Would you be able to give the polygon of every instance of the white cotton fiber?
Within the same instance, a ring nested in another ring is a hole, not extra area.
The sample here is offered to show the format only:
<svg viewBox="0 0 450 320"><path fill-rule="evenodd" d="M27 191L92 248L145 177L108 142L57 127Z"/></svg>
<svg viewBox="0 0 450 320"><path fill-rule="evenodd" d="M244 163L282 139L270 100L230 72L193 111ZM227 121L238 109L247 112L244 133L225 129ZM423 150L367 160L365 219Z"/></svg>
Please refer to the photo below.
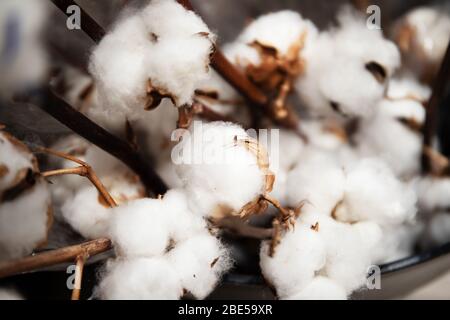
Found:
<svg viewBox="0 0 450 320"><path fill-rule="evenodd" d="M288 300L347 300L347 295L345 289L334 281L322 276L317 276L303 289L286 298Z"/></svg>
<svg viewBox="0 0 450 320"><path fill-rule="evenodd" d="M314 40L317 35L318 31L314 24L310 21L302 18L302 16L296 12L287 10L277 12L268 14L261 16L246 27L236 40L235 44L233 44L234 50L228 52L227 56L231 58L235 62L242 67L252 64L256 66L260 63L260 58L256 50L249 45L256 41L263 45L271 47L276 49L279 56L286 56L293 45L298 42L304 37L304 49L307 50Z"/></svg>
<svg viewBox="0 0 450 320"><path fill-rule="evenodd" d="M338 220L347 222L364 221L374 221L382 225L400 224L413 218L417 211L416 206L417 198L413 188L397 179L387 165L382 161L375 159L363 159L353 167L348 169L345 185L345 197L342 205L336 212L336 216Z"/></svg>
<svg viewBox="0 0 450 320"><path fill-rule="evenodd" d="M93 239L101 237L105 237L108 233L108 222L112 214L112 210L103 202L99 193L94 186L87 186L81 188L74 193L74 195L66 199L61 208L61 211L64 218L74 229L86 238Z"/></svg>
<svg viewBox="0 0 450 320"><path fill-rule="evenodd" d="M426 212L432 212L438 210L447 210L450 206L450 179L446 178L431 177L430 176L419 179L416 184L416 188L418 196L418 202L420 209Z"/></svg>
<svg viewBox="0 0 450 320"><path fill-rule="evenodd" d="M368 29L364 18L347 9L338 14L339 26L321 34L315 42L311 49L306 52L306 67L305 74L298 79L296 86L296 90L305 105L313 115L334 117L338 116L368 118L373 114L376 103L382 99L386 89L387 79L391 77L393 73L400 63L400 55L395 45L391 42L383 38L381 31ZM376 73L368 71L375 68Z"/></svg>
<svg viewBox="0 0 450 320"><path fill-rule="evenodd" d="M229 255L229 251L216 237L211 235L205 228L202 232L192 236L187 240L179 244L172 250L168 254L168 259L179 275L183 288L191 293L198 299L205 299L213 290L223 274L231 268L231 261Z"/></svg>
<svg viewBox="0 0 450 320"><path fill-rule="evenodd" d="M107 300L175 300L180 298L183 293L181 284L177 274L172 265L165 258L138 258L134 259L126 259L112 260L108 261L100 282L96 289L95 294L99 298Z"/></svg>
<svg viewBox="0 0 450 320"><path fill-rule="evenodd" d="M344 198L344 191L345 175L337 160L332 153L322 152L309 152L302 155L298 162L297 167L288 174L287 183L287 200L288 205L295 207L299 206L304 201L304 210L310 209L330 215L335 206Z"/></svg>
<svg viewBox="0 0 450 320"><path fill-rule="evenodd" d="M306 224L297 224L294 230L288 231L284 234L280 244L276 248L274 256L270 258L269 253L270 241L263 242L260 253L260 265L264 278L272 285L276 288L278 297L282 299L289 297L297 291L306 287L312 280L317 272L324 267L326 260L326 246L318 232L312 230L310 225Z"/></svg>
<svg viewBox="0 0 450 320"><path fill-rule="evenodd" d="M182 141L172 151L173 158L179 165L177 171L182 180L189 199L192 211L197 214L208 215L218 206L230 209L235 212L239 212L244 205L252 201L265 192L267 172L259 167L257 156L245 146L250 136L240 127L231 123L217 122L205 124L196 121L191 129L182 136Z"/></svg>
<svg viewBox="0 0 450 320"><path fill-rule="evenodd" d="M90 68L98 86L100 103L106 106L114 112L121 112L131 120L138 119L140 113L152 100L148 93L157 92L164 96L170 96L178 106L191 103L194 91L201 82L208 78L208 67L215 37L199 17L192 12L185 9L174 0L157 0L152 2L140 12L136 12L132 16L123 18L101 42L92 54Z"/></svg>
<svg viewBox="0 0 450 320"><path fill-rule="evenodd" d="M169 227L169 235L172 241L176 243L187 240L196 235L207 230L207 225L205 219L197 214L190 211L187 193L182 189L172 189L165 194L162 200L163 211Z"/></svg>
<svg viewBox="0 0 450 320"><path fill-rule="evenodd" d="M167 213L163 208L161 199L140 199L122 205L113 209L109 231L109 235L119 255L130 257L151 257L163 254L169 245L169 225L167 217Z"/></svg>
<svg viewBox="0 0 450 320"><path fill-rule="evenodd" d="M0 131L0 195L6 190L14 186L21 181L17 180L23 172L29 169L33 171L34 167L33 160L34 158L31 152L19 142L6 133Z"/></svg>
<svg viewBox="0 0 450 320"><path fill-rule="evenodd" d="M33 250L41 245L44 245L47 239L48 230L52 221L52 217L50 195L45 181L38 181L34 186L29 189L24 191L18 198L10 201L0 202L0 260L18 258L30 254Z"/></svg>

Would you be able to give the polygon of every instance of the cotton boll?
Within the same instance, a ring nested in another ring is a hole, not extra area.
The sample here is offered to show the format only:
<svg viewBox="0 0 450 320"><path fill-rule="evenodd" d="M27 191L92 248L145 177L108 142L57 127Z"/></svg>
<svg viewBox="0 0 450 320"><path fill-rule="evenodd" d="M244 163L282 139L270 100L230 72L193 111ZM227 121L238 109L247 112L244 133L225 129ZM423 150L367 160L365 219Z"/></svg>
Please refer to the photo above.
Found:
<svg viewBox="0 0 450 320"><path fill-rule="evenodd" d="M175 248L168 253L168 259L179 275L183 288L191 293L198 299L204 299L211 293L219 281L222 275L230 269L231 265L231 261L229 255L229 250L221 244L219 240L205 230L183 242L179 243Z"/></svg>
<svg viewBox="0 0 450 320"><path fill-rule="evenodd" d="M338 284L334 281L322 276L318 276L312 280L310 284L303 289L286 298L288 300L347 300L347 295L343 287Z"/></svg>
<svg viewBox="0 0 450 320"><path fill-rule="evenodd" d="M7 201L0 204L0 260L7 258L11 259L20 257L31 253L36 248L46 243L48 231L52 222L52 215L50 197L46 183L42 181L34 185L30 190L26 190L20 197L11 201Z"/></svg>
<svg viewBox="0 0 450 320"><path fill-rule="evenodd" d="M257 66L260 62L254 48L246 51L245 46L249 47L252 43L257 42L269 47L276 49L278 56L284 56L288 55L293 45L305 34L305 43L304 47L308 48L314 40L317 35L318 31L314 24L311 21L303 19L300 14L290 10L286 10L264 15L258 18L245 28L236 41L239 44L233 54L234 60L244 63L244 68L247 61Z"/></svg>
<svg viewBox="0 0 450 320"><path fill-rule="evenodd" d="M112 214L112 210L106 205L101 203L100 196L96 188L92 186L87 186L76 191L73 197L68 198L63 204L61 208L62 215L67 222L77 231L86 238L93 239L106 236L108 228L108 222Z"/></svg>
<svg viewBox="0 0 450 320"><path fill-rule="evenodd" d="M171 240L176 243L187 240L196 235L203 232L208 228L205 219L190 211L188 196L186 192L182 189L172 189L165 194L162 200L163 209L169 225L169 233Z"/></svg>
<svg viewBox="0 0 450 320"><path fill-rule="evenodd" d="M5 300L24 300L23 296L18 292L16 290L4 288L0 288L0 300L4 301Z"/></svg>
<svg viewBox="0 0 450 320"><path fill-rule="evenodd" d="M311 120L304 120L300 125L300 129L305 133L308 138L308 144L313 147L324 150L331 150L335 151L342 147L347 141L346 133L340 123L323 121Z"/></svg>
<svg viewBox="0 0 450 320"><path fill-rule="evenodd" d="M286 298L298 291L306 287L312 280L317 272L324 267L326 260L326 248L325 244L317 232L311 229L310 225L304 224L297 224L293 231L288 231L284 234L280 244L276 248L274 256L270 258L269 253L270 242L263 242L260 253L260 264L262 272L266 280L276 288L277 294L281 299Z"/></svg>
<svg viewBox="0 0 450 320"><path fill-rule="evenodd" d="M423 78L429 80L437 70L445 53L450 33L450 12L448 6L434 7L419 7L410 11L396 23L393 33L394 39L398 44L405 58L406 63L408 67L416 72Z"/></svg>
<svg viewBox="0 0 450 320"><path fill-rule="evenodd" d="M153 1L141 11L121 20L115 27L100 43L94 51L91 59L90 68L98 86L100 103L115 113L121 113L130 120L138 119L141 110L155 107L159 105L159 97L170 97L178 107L192 102L192 97L197 86L208 77L208 67L215 37L197 15L185 9L175 1L169 1Z"/></svg>
<svg viewBox="0 0 450 320"><path fill-rule="evenodd" d="M19 1L4 0L0 5L0 24L1 28L0 37L0 72L2 76L0 80L0 94L6 97L11 97L14 92L22 90L28 87L38 85L44 78L48 66L47 57L39 38L47 17L47 8L45 3L41 1Z"/></svg>
<svg viewBox="0 0 450 320"><path fill-rule="evenodd" d="M108 261L101 280L94 294L101 299L108 300L175 300L180 298L182 294L182 287L178 276L171 263L163 258L138 258L134 259L121 259Z"/></svg>
<svg viewBox="0 0 450 320"><path fill-rule="evenodd" d="M297 207L304 201L304 210L312 209L330 215L333 210L336 206L344 197L344 189L345 177L344 172L337 161L332 154L324 152L311 152L308 154L304 154L298 163L296 168L291 171L288 175L287 182L287 194L288 204L293 207Z"/></svg>
<svg viewBox="0 0 450 320"><path fill-rule="evenodd" d="M378 106L379 110L377 115L369 121L365 121L361 124L361 128L355 137L359 151L362 156L376 156L381 158L388 163L397 176L401 177L408 178L418 173L420 169L420 156L422 152L422 135L415 129L408 126L408 123L412 125L421 125L424 120L424 108L418 102L410 100L403 100L395 101L383 100Z"/></svg>
<svg viewBox="0 0 450 320"><path fill-rule="evenodd" d="M110 237L114 244L119 255L130 257L151 257L161 255L165 252L169 245L169 228L167 214L162 205L162 200L156 199L140 199L122 205L113 209L109 230Z"/></svg>
<svg viewBox="0 0 450 320"><path fill-rule="evenodd" d="M8 189L12 188L21 182L25 178L27 171L36 171L36 160L33 155L28 149L28 148L15 138L5 132L0 131L0 196Z"/></svg>
<svg viewBox="0 0 450 320"><path fill-rule="evenodd" d="M179 164L177 172L182 180L190 202L191 209L194 213L202 215L212 215L214 209L221 208L228 212L238 213L244 206L266 192L266 188L271 184L266 181L271 174L267 171L268 163L264 163L265 151L261 150L257 143L251 139L241 127L230 123L216 122L205 124L195 122L190 131L183 134L182 141L172 150L172 158ZM256 155L257 150L261 151Z"/></svg>
<svg viewBox="0 0 450 320"><path fill-rule="evenodd" d="M327 254L325 267L320 272L320 274L328 277L345 288L347 295L359 288L365 283L367 269L373 262L373 254L377 243L381 240L382 232L380 228L376 223L370 222L358 223L351 225L337 221L324 214L311 212L303 213L299 218L299 223L307 225L318 225L318 234L323 240L326 245L326 250Z"/></svg>
<svg viewBox="0 0 450 320"><path fill-rule="evenodd" d="M389 168L384 162L374 159L364 159L348 170L345 185L345 196L341 206L336 210L335 215L338 220L347 222L364 221L374 221L382 225L400 224L413 218L416 213L416 206L417 198L414 191L411 187L397 179Z"/></svg>
<svg viewBox="0 0 450 320"><path fill-rule="evenodd" d="M383 236L377 247L376 251L374 254L374 261L378 264L391 262L408 257L414 252L414 247L420 234L423 232L424 226L420 221L415 221L412 223L406 223L401 225L389 226L385 226L382 228Z"/></svg>
<svg viewBox="0 0 450 320"><path fill-rule="evenodd" d="M429 224L427 232L430 239L430 242L434 245L442 245L450 242L450 214L447 212L440 212L442 213L435 214L432 218Z"/></svg>
<svg viewBox="0 0 450 320"><path fill-rule="evenodd" d="M308 109L313 115L331 117L350 117L369 118L373 115L376 104L383 98L386 88L387 81L391 76L400 63L400 54L393 43L383 38L381 30L369 30L366 25L365 19L348 10L343 10L339 16L339 26L321 34L315 42L313 47L304 55L307 62L305 73L296 83L296 91Z"/></svg>
<svg viewBox="0 0 450 320"><path fill-rule="evenodd" d="M390 82L388 87L387 96L392 99L404 99L422 101L427 101L431 95L431 91L430 87L424 85L419 82L413 77L408 77L396 78L392 78Z"/></svg>
<svg viewBox="0 0 450 320"><path fill-rule="evenodd" d="M438 210L445 210L450 207L450 199L448 195L450 194L450 179L442 178L428 177L424 177L416 182L416 192L418 196L418 203L421 210L425 212L432 212Z"/></svg>
<svg viewBox="0 0 450 320"><path fill-rule="evenodd" d="M145 66L147 58L145 52L151 48L151 44L145 25L140 16L136 15L122 20L116 25L112 31L104 37L92 54L89 69L95 80L99 93L100 104L108 106L114 113L119 112L124 116L132 118L134 110L145 108L145 103L147 83L148 79L146 73Z"/></svg>

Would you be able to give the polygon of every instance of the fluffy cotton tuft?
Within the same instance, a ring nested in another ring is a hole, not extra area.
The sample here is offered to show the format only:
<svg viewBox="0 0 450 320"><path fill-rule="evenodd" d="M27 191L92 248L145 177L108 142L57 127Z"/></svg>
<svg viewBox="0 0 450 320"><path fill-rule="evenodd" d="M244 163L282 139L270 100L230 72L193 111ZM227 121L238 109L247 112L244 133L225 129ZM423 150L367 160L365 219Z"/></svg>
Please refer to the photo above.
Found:
<svg viewBox="0 0 450 320"><path fill-rule="evenodd" d="M214 209L220 208L226 211L239 212L243 206L255 199L266 191L266 179L269 174L262 166L268 164L261 164L259 158L265 157L265 151L259 149L259 145L253 140L248 135L241 127L230 123L216 122L205 124L195 122L190 131L183 134L181 142L173 150L172 155L178 165L177 172L182 180L194 213L202 215L212 215ZM256 155L257 150L262 151Z"/></svg>
<svg viewBox="0 0 450 320"><path fill-rule="evenodd" d="M123 256L132 257L151 257L163 254L169 245L169 227L166 215L167 213L163 208L161 199L141 199L123 205L113 209L113 217L110 224L109 234L119 254Z"/></svg>
<svg viewBox="0 0 450 320"><path fill-rule="evenodd" d="M164 258L137 258L128 260L127 259L111 260L107 262L104 272L104 276L96 289L95 294L99 298L107 300L175 300L180 298L183 293L182 287L177 274L172 265Z"/></svg>
<svg viewBox="0 0 450 320"><path fill-rule="evenodd" d="M308 225L297 225L293 231L288 231L284 236L281 243L277 246L274 256L270 258L269 253L270 242L264 242L261 248L260 257L260 264L263 275L267 281L277 289L277 294L279 298L284 299L294 294L296 290L301 290L307 286L312 280L317 272L324 267L326 260L326 246L319 234Z"/></svg>
<svg viewBox="0 0 450 320"><path fill-rule="evenodd" d="M218 239L210 234L205 230L181 243L168 253L168 258L173 267L176 269L180 277L183 288L191 293L198 299L204 299L210 294L223 274L231 268L231 262L228 249L224 247Z"/></svg>
<svg viewBox="0 0 450 320"><path fill-rule="evenodd" d="M174 0L155 0L142 10L121 20L105 37L94 51L91 58L90 69L98 85L100 103L106 106L113 112L121 112L130 119L137 119L144 108L158 105L155 95L170 97L177 107L191 103L194 92L198 85L208 77L208 67L215 37L199 17L192 12L185 9Z"/></svg>
<svg viewBox="0 0 450 320"><path fill-rule="evenodd" d="M364 159L348 171L345 186L345 194L342 204L338 208L335 213L336 218L341 221L349 222L362 221L374 221L381 225L394 225L409 221L415 216L417 210L416 207L417 198L413 188L397 179L389 168L384 162L374 159Z"/></svg>
<svg viewBox="0 0 450 320"><path fill-rule="evenodd" d="M306 52L306 67L305 74L298 79L296 86L296 90L309 111L315 115L353 117L367 118L373 114L376 103L383 98L386 88L387 81L392 75L400 63L400 55L395 45L384 38L380 30L369 30L366 25L366 19L346 8L338 16L339 26L326 32L321 33L311 49Z"/></svg>
<svg viewBox="0 0 450 320"><path fill-rule="evenodd" d="M38 176L37 160L24 144L4 132L0 132L0 260L16 258L29 254L36 248L46 243L48 231L52 222L52 215L50 195L46 182Z"/></svg>

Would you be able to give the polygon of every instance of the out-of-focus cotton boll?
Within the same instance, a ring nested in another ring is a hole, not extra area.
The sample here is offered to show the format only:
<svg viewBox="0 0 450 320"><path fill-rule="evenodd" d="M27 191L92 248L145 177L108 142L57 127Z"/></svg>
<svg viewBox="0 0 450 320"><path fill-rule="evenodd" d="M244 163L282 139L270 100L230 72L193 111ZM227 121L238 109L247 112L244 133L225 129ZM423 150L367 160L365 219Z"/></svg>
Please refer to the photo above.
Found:
<svg viewBox="0 0 450 320"><path fill-rule="evenodd" d="M163 209L162 200L156 199L140 199L117 207L113 209L111 222L110 223L109 234L114 244L119 255L129 257L151 257L161 255L165 252L169 245L169 228L167 216L167 212Z"/></svg>
<svg viewBox="0 0 450 320"><path fill-rule="evenodd" d="M8 300L24 300L24 297L18 292L16 290L4 288L0 288L0 299L1 301Z"/></svg>
<svg viewBox="0 0 450 320"><path fill-rule="evenodd" d="M4 258L17 258L29 254L36 248L46 243L47 235L52 222L52 214L50 197L46 182L41 181L25 192L19 197L13 200L0 203L0 261Z"/></svg>
<svg viewBox="0 0 450 320"><path fill-rule="evenodd" d="M311 209L317 211L330 215L336 206L344 197L345 174L333 154L324 152L310 152L303 155L295 168L288 174L287 183L287 194L288 204L293 207L297 207L304 201L303 211Z"/></svg>
<svg viewBox="0 0 450 320"><path fill-rule="evenodd" d="M192 211L197 214L204 215L239 213L244 206L266 192L271 185L268 181L268 177L272 177L269 171L266 151L254 140L240 127L234 124L221 122L203 123L195 122L191 129L183 134L181 142L172 150L172 158L178 165L177 172L182 180L189 199ZM212 212L219 208L221 212Z"/></svg>
<svg viewBox="0 0 450 320"><path fill-rule="evenodd" d="M393 30L393 35L405 58L404 60L409 68L414 71L422 78L426 80L431 80L439 65L445 53L450 33L450 8L447 6L421 7L413 9L398 21Z"/></svg>
<svg viewBox="0 0 450 320"><path fill-rule="evenodd" d="M296 12L288 10L267 14L260 17L247 26L237 39L236 42L240 44L234 48L233 60L241 66L245 68L249 63L257 65L261 62L257 51L250 46L256 42L268 47L274 48L279 56L284 56L288 55L294 44L298 42L304 37L304 45L305 51L311 44L317 35L318 31L312 22L303 18ZM246 45L250 50L246 49Z"/></svg>
<svg viewBox="0 0 450 320"><path fill-rule="evenodd" d="M112 214L111 209L106 204L102 204L101 197L97 190L94 186L87 186L79 189L70 197L64 202L61 208L62 215L67 222L78 232L86 238L93 239L106 236L108 233L108 224Z"/></svg>
<svg viewBox="0 0 450 320"><path fill-rule="evenodd" d="M39 38L47 17L48 8L46 3L42 1L25 0L21 1L5 0L0 3L0 74L2 75L0 79L0 93L2 96L11 97L14 92L38 85L43 79L47 70L47 57L40 39Z"/></svg>
<svg viewBox="0 0 450 320"><path fill-rule="evenodd" d="M50 195L47 184L39 175L38 161L25 145L5 132L0 131L0 260L16 258L29 254L36 248L46 243L48 231L53 220Z"/></svg>
<svg viewBox="0 0 450 320"><path fill-rule="evenodd" d="M417 197L412 187L402 182L396 178L388 166L382 161L375 159L364 159L354 166L348 169L345 185L345 195L343 200L335 212L335 215L338 220L347 222L366 221L374 221L382 225L400 224L406 221L413 219L417 211L416 207Z"/></svg>
<svg viewBox="0 0 450 320"><path fill-rule="evenodd" d="M437 246L445 244L450 242L450 214L447 212L441 212L436 214L432 217L427 229L428 242L433 245Z"/></svg>
<svg viewBox="0 0 450 320"><path fill-rule="evenodd" d="M260 253L260 264L263 275L268 282L275 287L279 298L283 299L306 287L312 280L317 272L324 267L326 260L326 246L319 234L308 225L302 225L298 224L293 231L288 231L284 234L280 244L276 248L275 253L272 258L269 254L270 242L263 242Z"/></svg>
<svg viewBox="0 0 450 320"><path fill-rule="evenodd" d="M324 150L335 151L341 148L347 141L347 137L345 132L342 126L340 126L340 123L332 122L329 123L315 120L306 120L301 122L300 129L305 133L308 138L308 145L320 149Z"/></svg>
<svg viewBox="0 0 450 320"><path fill-rule="evenodd" d="M450 208L450 179L445 178L431 177L424 177L416 182L416 189L417 191L419 208L423 211L429 213L434 211L445 210Z"/></svg>
<svg viewBox="0 0 450 320"><path fill-rule="evenodd" d="M420 234L423 232L424 226L420 221L415 221L400 225L384 226L383 229L383 236L378 245L374 255L375 262L379 264L390 262L405 258L413 253L415 244L416 244Z"/></svg>
<svg viewBox="0 0 450 320"><path fill-rule="evenodd" d="M123 19L107 34L92 54L90 68L98 86L100 103L106 106L114 112L121 112L130 120L138 119L141 111L146 108L152 108L158 106L160 97L167 97L172 99L177 107L191 103L194 92L198 85L209 76L208 67L215 37L199 17L192 12L185 9L174 0L157 0L152 2L141 11Z"/></svg>
<svg viewBox="0 0 450 320"><path fill-rule="evenodd" d="M303 289L287 297L287 300L347 300L347 295L344 288L334 281L322 276L317 276Z"/></svg>
<svg viewBox="0 0 450 320"><path fill-rule="evenodd" d="M205 228L204 231L198 233L185 241L180 243L172 250L168 254L168 259L179 275L183 288L192 294L198 299L205 299L213 290L223 274L232 266L228 249L221 244L220 240L210 234Z"/></svg>
<svg viewBox="0 0 450 320"><path fill-rule="evenodd" d="M373 115L376 104L383 98L386 88L387 81L392 75L400 63L400 55L395 45L384 38L380 30L369 30L366 25L366 19L347 9L341 11L338 18L339 26L321 34L315 42L314 46L306 52L306 70L304 75L297 80L296 89L300 97L311 113L315 115L335 117L335 116L367 118Z"/></svg>
<svg viewBox="0 0 450 320"><path fill-rule="evenodd" d="M107 262L104 272L99 284L96 289L95 296L107 300L178 300L183 293L179 276L171 264L164 258L137 258L135 259L125 259L111 260Z"/></svg>

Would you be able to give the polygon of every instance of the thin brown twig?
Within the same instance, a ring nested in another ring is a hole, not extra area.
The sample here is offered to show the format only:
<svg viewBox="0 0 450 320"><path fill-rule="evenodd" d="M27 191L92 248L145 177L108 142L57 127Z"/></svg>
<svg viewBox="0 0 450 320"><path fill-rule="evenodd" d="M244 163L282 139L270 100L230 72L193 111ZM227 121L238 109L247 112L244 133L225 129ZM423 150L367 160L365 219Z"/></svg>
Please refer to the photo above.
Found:
<svg viewBox="0 0 450 320"><path fill-rule="evenodd" d="M82 281L83 271L85 263L88 257L83 253L76 258L75 279L74 283L74 287L72 291L71 301L72 300L79 300L81 291Z"/></svg>
<svg viewBox="0 0 450 320"><path fill-rule="evenodd" d="M4 278L10 276L43 268L73 261L80 255L85 254L89 257L91 257L107 251L111 249L112 245L110 240L106 238L102 238L83 243L46 252L23 258L5 262L0 262L0 278Z"/></svg>
<svg viewBox="0 0 450 320"><path fill-rule="evenodd" d="M423 129L423 141L422 164L422 170L425 175L431 170L431 161L426 152L427 147L431 147L435 136L439 112L438 108L442 100L450 78L450 40L438 73L435 79L432 90L432 94L426 106L426 114L425 123Z"/></svg>
<svg viewBox="0 0 450 320"><path fill-rule="evenodd" d="M16 101L35 105L50 115L77 134L111 155L118 159L126 165L139 176L142 182L146 187L148 196L152 193L156 195L165 193L168 189L166 185L153 168L129 143L123 141L96 124L84 115L76 110L65 101L57 96L48 86L39 91L30 92L27 96L16 97Z"/></svg>

